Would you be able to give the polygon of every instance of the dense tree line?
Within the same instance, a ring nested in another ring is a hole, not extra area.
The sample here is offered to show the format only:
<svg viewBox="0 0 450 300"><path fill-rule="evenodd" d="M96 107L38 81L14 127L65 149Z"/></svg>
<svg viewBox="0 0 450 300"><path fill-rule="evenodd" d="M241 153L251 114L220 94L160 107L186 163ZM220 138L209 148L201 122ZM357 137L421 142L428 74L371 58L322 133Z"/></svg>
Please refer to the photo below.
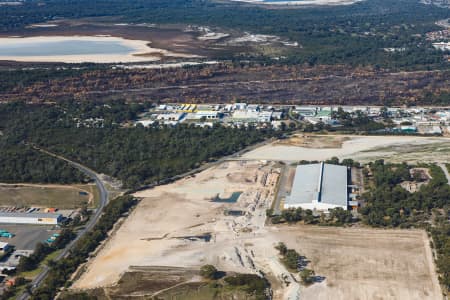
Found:
<svg viewBox="0 0 450 300"><path fill-rule="evenodd" d="M7 183L60 183L65 184L72 183L85 182L89 180L85 175L65 162L53 158L34 150L32 150L23 145L12 145L0 142L0 182Z"/></svg>
<svg viewBox="0 0 450 300"><path fill-rule="evenodd" d="M255 274L235 274L237 275L229 276L225 277L224 280L227 284L235 288L239 288L243 290L249 294L254 296L255 299L260 300L270 299L267 294L267 290L270 286L268 280Z"/></svg>
<svg viewBox="0 0 450 300"><path fill-rule="evenodd" d="M439 279L441 283L445 288L447 293L450 289L450 225L448 221L449 215L448 207L441 213L443 214L438 214L435 218L441 220L436 220L435 226L430 227L429 230L433 241L431 245L436 251L437 255L436 259L436 263L439 274Z"/></svg>
<svg viewBox="0 0 450 300"><path fill-rule="evenodd" d="M124 106L116 104L84 104L64 103L59 105L30 107L26 105L8 104L3 110L10 121L3 124L5 130L4 145L13 149L23 142L30 143L84 164L97 171L121 179L126 187L133 188L161 181L200 166L204 162L210 161L235 152L247 146L276 134L272 129L258 130L252 127L236 129L219 126L212 128L201 128L182 125L174 127L157 126L149 128L138 127L122 128L116 122L132 119L143 107L133 108L133 105ZM84 118L101 117L112 120L102 128L77 127L75 118ZM10 155L7 163L16 164L25 158ZM21 169L9 168L20 176ZM46 170L36 168L37 172L42 173ZM59 176L61 172L55 172L55 177ZM0 117L3 112L0 107Z"/></svg>
<svg viewBox="0 0 450 300"><path fill-rule="evenodd" d="M365 193L362 197L367 204L360 209L364 222L373 226L390 226L395 227L400 226L405 227L418 226L422 223L426 223L433 208L442 208L450 204L450 188L443 172L438 166L433 165L429 166L430 171L432 178L428 183L421 186L420 190L414 193L409 192L398 184L404 181L412 179L407 164L385 164L383 160L379 160L369 165L372 174L374 186L369 192Z"/></svg>
<svg viewBox="0 0 450 300"><path fill-rule="evenodd" d="M387 126L379 122L376 122L366 114L359 110L353 113L345 112L340 106L337 111L332 112L332 118L338 120L340 125L343 127L338 130L343 130L357 132L373 132L384 128Z"/></svg>
<svg viewBox="0 0 450 300"><path fill-rule="evenodd" d="M282 210L281 215L273 215L273 211L274 210L270 209L266 212L270 219L273 224L284 223L286 222L291 224L299 222L303 222L305 224L314 224L332 226L341 226L353 223L357 221L357 219L353 217L352 212L339 207L334 209L329 209L327 214L314 215L312 210L308 209L303 209L300 207L297 208L291 208Z"/></svg>
<svg viewBox="0 0 450 300"><path fill-rule="evenodd" d="M433 49L423 36L426 32L437 30L435 21L450 17L450 10L430 5L424 5L417 1L403 0L392 1L386 0L365 1L352 5L329 7L319 7L295 9L267 9L263 7L246 5L240 3L197 0L175 0L171 1L159 0L148 1L142 0L135 1L103 0L93 2L88 0L74 1L67 0L61 1L48 0L44 1L28 1L16 6L3 6L0 12L0 31L7 31L23 28L27 25L59 18L73 18L108 16L120 17L124 22L147 23L177 23L206 25L237 29L258 33L278 35L300 43L302 47L293 48L282 62L286 63L331 64L348 63L354 65L370 65L392 68L423 68L446 65L440 52ZM252 56L244 57L225 54L223 58L248 59L258 60L268 63L274 63L270 57ZM397 51L385 51L384 48L402 49Z"/></svg>
<svg viewBox="0 0 450 300"><path fill-rule="evenodd" d="M210 161L235 152L263 139L271 134L271 131L262 131L254 129L236 129L219 126L209 129L180 126L175 127L159 128L133 128L85 129L73 128L41 130L38 134L29 135L29 140L36 144L49 150L80 162L99 172L119 178L128 187L134 188L146 184L154 183L198 167L204 162Z"/></svg>
<svg viewBox="0 0 450 300"><path fill-rule="evenodd" d="M68 257L58 261L52 266L48 276L42 286L36 290L31 299L40 300L48 300L53 299L61 287L70 285L70 277L81 264L85 262L91 252L95 250L100 243L106 238L108 233L120 217L131 209L138 201L131 196L122 196L112 200L107 204L101 217L93 229L76 242L75 246Z"/></svg>
<svg viewBox="0 0 450 300"><path fill-rule="evenodd" d="M204 278L210 281L216 281L209 283L216 288L222 288L222 282L226 284L225 287L226 289L233 288L237 288L245 291L249 295L253 295L255 299L259 299L264 300L269 298L267 291L270 286L270 284L266 278L259 276L255 274L240 274L230 275L225 277L226 273L218 270L212 265L205 265L200 268L200 275ZM223 281L219 280L223 278Z"/></svg>

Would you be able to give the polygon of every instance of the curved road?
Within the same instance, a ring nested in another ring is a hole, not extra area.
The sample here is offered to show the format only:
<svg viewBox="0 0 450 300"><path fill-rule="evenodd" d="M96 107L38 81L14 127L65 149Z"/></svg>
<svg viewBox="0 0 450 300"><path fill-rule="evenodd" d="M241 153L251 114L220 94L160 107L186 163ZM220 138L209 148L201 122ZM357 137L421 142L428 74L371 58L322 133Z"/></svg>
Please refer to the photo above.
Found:
<svg viewBox="0 0 450 300"><path fill-rule="evenodd" d="M102 182L97 173L90 169L80 164L58 155L32 145L28 145L37 150L61 160L65 161L85 174L94 180L100 193L100 204L95 213L90 219L85 228L78 232L76 238L66 246L66 247L55 259L55 262L67 256L77 241L85 234L94 227L108 201L108 192ZM221 163L227 160L232 160L237 158L247 152L267 144L273 142L273 138L247 147L233 154L221 158L216 161L205 164L195 169L182 174L173 176L168 180L177 180L194 174ZM31 289L32 292L40 286L48 274L50 269L48 266L44 266L42 272L37 275L31 283L32 288ZM27 300L31 295L26 291L16 299L21 300ZM151 188L162 183L155 183L142 187L141 189Z"/></svg>
<svg viewBox="0 0 450 300"><path fill-rule="evenodd" d="M90 218L87 224L82 230L78 231L75 239L71 241L55 259L57 261L67 256L72 248L74 247L75 243L91 229L95 226L102 212L108 201L108 192L105 187L103 183L96 172L78 163L72 161L60 156L54 154L45 150L34 147L37 150L54 157L65 161L85 174L94 180L97 187L99 191L100 197L100 203L94 214ZM31 283L31 291L33 291L39 287L47 276L50 270L49 266L44 266L41 272L35 277ZM25 300L29 298L30 294L26 291L16 299L21 300Z"/></svg>

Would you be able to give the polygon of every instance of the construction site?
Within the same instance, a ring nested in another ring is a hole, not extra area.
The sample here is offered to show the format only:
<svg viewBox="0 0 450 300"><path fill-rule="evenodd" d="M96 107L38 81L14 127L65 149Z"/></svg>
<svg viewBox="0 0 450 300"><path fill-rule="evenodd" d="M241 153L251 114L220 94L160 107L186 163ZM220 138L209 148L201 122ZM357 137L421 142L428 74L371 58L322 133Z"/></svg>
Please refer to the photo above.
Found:
<svg viewBox="0 0 450 300"><path fill-rule="evenodd" d="M87 270L75 284L74 288L90 288L113 285L132 266L159 266L197 268L205 264L212 264L227 272L256 273L262 271L265 258L275 256L275 250L272 243L276 241L268 239L265 225L266 209L270 208L280 170L274 163L258 162L226 162L193 176L171 184L140 192L135 195L144 199L100 252L88 265Z"/></svg>
<svg viewBox="0 0 450 300"><path fill-rule="evenodd" d="M422 230L383 230L368 228L338 228L301 225L268 225L265 210L272 208L278 195L292 182L293 168L287 168L289 174L282 176L286 170L286 163L273 160L250 159L254 152L243 157L223 162L201 172L173 183L138 192L134 195L142 199L135 210L112 233L110 238L79 272L72 287L72 291L87 291L106 297L136 297L140 299L156 297L163 299L215 299L209 291L199 295L203 288L198 285L205 281L197 274L202 265L210 264L227 273L249 273L264 276L271 283L271 299L439 299L441 294L427 235ZM275 247L280 241L303 255L320 280L310 286L302 285L298 273L285 267ZM325 158L324 151L311 147L308 159ZM386 144L391 145L405 142L416 144L416 140L399 140L387 139ZM331 153L342 146L341 142L328 149ZM359 142L357 138L344 138L342 142L354 141ZM383 146L382 142L376 142L373 147ZM297 147L302 154L307 149ZM179 297L180 292L191 296Z"/></svg>

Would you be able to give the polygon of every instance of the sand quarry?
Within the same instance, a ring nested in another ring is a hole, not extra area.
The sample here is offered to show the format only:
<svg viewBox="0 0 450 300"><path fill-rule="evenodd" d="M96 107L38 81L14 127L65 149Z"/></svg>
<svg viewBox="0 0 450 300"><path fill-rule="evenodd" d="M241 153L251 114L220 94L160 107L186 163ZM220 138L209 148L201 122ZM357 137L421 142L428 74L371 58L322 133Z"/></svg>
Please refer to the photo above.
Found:
<svg viewBox="0 0 450 300"><path fill-rule="evenodd" d="M272 144L248 153L244 161L228 161L193 176L176 182L137 193L142 200L133 212L107 242L100 252L88 262L85 273L73 285L73 289L87 289L114 286L124 273L134 266L174 267L197 268L205 264L214 264L218 269L230 272L257 273L263 272L271 282L275 299L442 299L427 235L422 230L386 230L366 228L340 228L309 226L269 226L265 224L265 211L272 203L280 170L276 162L262 160L261 149L269 149L271 156L265 155L265 159L278 155L285 158L292 151L296 156L292 159L327 159L327 155L345 155L367 149L353 141L371 141L371 147L384 147L403 140L406 144L419 142L419 138L379 137L350 137L328 138L321 144L320 140L300 146L302 140L291 141L293 145ZM297 274L291 274L281 263L274 247L280 240L312 261L308 267L314 269L317 275L324 280L309 287L300 286ZM243 192L236 203L221 203L212 201L215 197L228 198L235 192ZM302 156L290 149L287 154L273 149L288 149L284 147L292 147L310 156ZM234 216L225 214L226 210L240 210L244 215ZM432 139L420 139L420 143L432 143ZM140 295L150 297L154 294Z"/></svg>

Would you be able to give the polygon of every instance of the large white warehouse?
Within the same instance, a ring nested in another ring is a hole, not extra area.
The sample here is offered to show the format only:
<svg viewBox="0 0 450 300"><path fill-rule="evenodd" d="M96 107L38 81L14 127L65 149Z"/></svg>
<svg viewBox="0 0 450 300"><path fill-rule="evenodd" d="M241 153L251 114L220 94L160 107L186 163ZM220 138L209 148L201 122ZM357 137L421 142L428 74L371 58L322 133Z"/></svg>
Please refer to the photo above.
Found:
<svg viewBox="0 0 450 300"><path fill-rule="evenodd" d="M32 224L51 225L55 225L59 223L62 219L62 215L54 213L16 213L0 212L0 223L24 224Z"/></svg>
<svg viewBox="0 0 450 300"><path fill-rule="evenodd" d="M319 163L317 164L301 165L297 166L291 193L286 199L284 208L295 208L300 207L304 209L308 209L322 211L326 211L334 208L341 207L346 211L348 207L348 189L347 180L348 172L347 167L331 164Z"/></svg>

